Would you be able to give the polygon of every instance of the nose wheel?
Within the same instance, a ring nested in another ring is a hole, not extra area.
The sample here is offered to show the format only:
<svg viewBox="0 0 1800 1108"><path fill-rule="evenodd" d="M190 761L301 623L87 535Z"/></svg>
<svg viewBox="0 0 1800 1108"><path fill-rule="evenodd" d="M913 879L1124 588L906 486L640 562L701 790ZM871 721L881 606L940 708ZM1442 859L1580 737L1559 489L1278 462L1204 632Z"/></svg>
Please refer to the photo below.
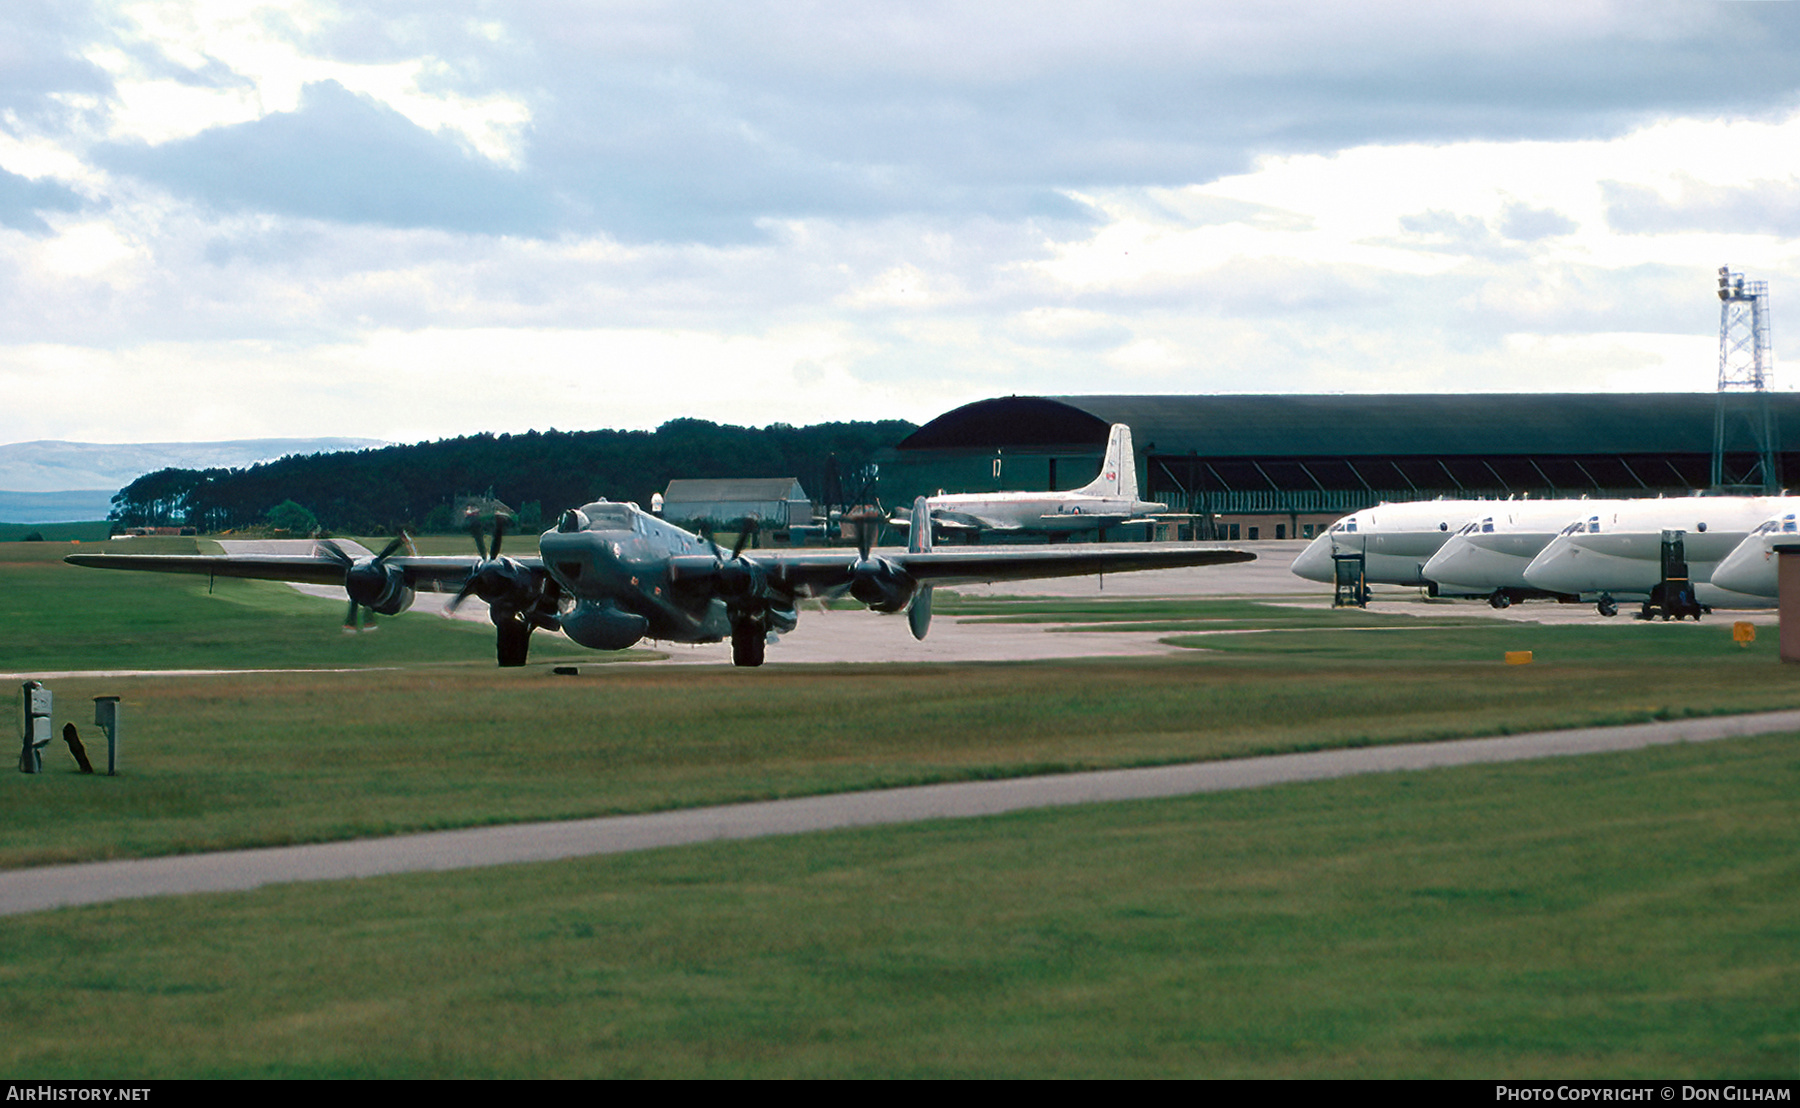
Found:
<svg viewBox="0 0 1800 1108"><path fill-rule="evenodd" d="M1609 618L1618 615L1618 607L1616 601L1609 595L1602 594L1597 603L1596 608L1599 615Z"/></svg>

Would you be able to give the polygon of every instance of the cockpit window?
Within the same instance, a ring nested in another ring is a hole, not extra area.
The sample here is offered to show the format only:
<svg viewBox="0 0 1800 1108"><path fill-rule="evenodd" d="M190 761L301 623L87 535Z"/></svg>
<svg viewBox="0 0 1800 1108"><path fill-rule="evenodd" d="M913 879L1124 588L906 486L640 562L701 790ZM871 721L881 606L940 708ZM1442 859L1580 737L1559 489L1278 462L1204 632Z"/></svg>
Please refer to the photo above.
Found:
<svg viewBox="0 0 1800 1108"><path fill-rule="evenodd" d="M581 510L589 519L588 529L598 531L635 530L635 513L624 503L598 502L585 505Z"/></svg>

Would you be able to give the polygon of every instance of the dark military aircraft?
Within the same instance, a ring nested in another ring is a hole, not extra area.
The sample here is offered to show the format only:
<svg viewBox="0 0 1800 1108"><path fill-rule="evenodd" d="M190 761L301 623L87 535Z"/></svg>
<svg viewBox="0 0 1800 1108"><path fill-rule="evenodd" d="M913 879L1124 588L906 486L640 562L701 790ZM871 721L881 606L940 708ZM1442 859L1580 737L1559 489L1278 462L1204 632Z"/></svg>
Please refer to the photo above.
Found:
<svg viewBox="0 0 1800 1108"><path fill-rule="evenodd" d="M452 609L473 594L486 602L496 629L499 666L524 666L533 629L560 630L582 647L620 651L644 638L683 643L731 641L734 665L760 666L770 636L794 631L802 598L848 595L878 612L906 612L913 637L923 639L930 621L932 586L1210 565L1253 560L1249 552L1181 544L1140 544L1123 547L964 548L933 551L929 528L915 528L907 552L872 551L873 527L860 529L858 551L791 550L744 552L755 527L745 527L732 551L644 512L634 504L600 501L563 512L555 528L540 536L540 557L503 557L504 517L497 517L491 551L475 526L476 556L419 556L408 553L402 536L377 553L338 540L319 540L307 554L230 553L219 555L77 554L64 560L79 566L342 585L350 601L349 620L366 610L387 616L410 608L417 590L453 592Z"/></svg>

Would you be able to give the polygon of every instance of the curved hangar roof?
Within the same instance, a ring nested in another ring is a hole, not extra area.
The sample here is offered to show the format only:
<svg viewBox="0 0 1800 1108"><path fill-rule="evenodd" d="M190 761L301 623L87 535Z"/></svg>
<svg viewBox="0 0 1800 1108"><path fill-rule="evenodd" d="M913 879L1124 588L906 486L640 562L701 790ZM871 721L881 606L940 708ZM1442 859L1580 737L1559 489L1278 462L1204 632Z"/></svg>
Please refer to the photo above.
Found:
<svg viewBox="0 0 1800 1108"><path fill-rule="evenodd" d="M1288 456L1711 453L1716 399L1714 393L1635 393L1625 394L1192 395L1009 397L977 401L939 416L897 444L898 451L1104 447L1110 423L1127 423L1139 452L1220 456ZM1779 426L1779 442L1800 443L1800 393L1770 393L1769 398Z"/></svg>

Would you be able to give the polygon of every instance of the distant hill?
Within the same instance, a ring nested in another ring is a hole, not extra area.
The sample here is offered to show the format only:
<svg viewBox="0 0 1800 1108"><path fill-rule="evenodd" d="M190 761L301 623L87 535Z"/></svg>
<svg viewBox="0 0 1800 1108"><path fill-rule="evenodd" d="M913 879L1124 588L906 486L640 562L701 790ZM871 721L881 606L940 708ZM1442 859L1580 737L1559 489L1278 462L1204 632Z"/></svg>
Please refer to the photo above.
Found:
<svg viewBox="0 0 1800 1108"><path fill-rule="evenodd" d="M101 444L46 440L0 445L0 523L46 523L106 519L113 495L143 475L163 469L238 469L288 456L354 450L387 445L382 440L332 437L328 438L277 438L188 443Z"/></svg>

